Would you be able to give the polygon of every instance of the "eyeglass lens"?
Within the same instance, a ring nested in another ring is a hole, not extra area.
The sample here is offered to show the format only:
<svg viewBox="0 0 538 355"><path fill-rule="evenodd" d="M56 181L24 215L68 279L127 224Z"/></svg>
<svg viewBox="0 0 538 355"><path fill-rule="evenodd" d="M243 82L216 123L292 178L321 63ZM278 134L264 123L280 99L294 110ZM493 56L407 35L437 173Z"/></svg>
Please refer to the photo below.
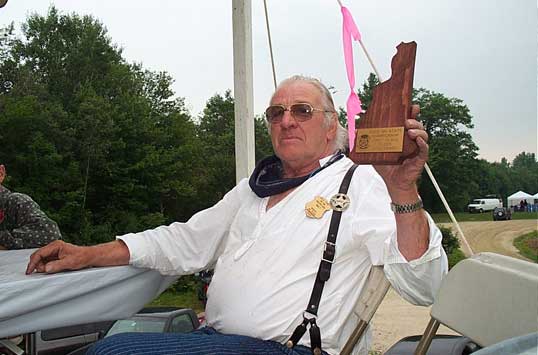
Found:
<svg viewBox="0 0 538 355"><path fill-rule="evenodd" d="M289 111L294 118L300 121L305 121L311 119L314 111L311 105L304 103L300 103L298 104L294 104L289 107ZM285 106L277 105L269 106L266 111L266 117L269 122L277 122L281 121L285 111L288 110Z"/></svg>

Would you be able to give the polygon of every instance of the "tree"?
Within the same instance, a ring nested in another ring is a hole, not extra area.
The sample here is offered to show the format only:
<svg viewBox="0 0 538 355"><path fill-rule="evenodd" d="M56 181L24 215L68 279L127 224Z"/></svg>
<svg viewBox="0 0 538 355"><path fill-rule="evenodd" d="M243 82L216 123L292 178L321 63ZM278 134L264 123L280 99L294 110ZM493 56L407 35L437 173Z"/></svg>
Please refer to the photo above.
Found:
<svg viewBox="0 0 538 355"><path fill-rule="evenodd" d="M521 152L514 159L511 166L510 177L513 185L509 193L513 193L519 190L522 190L530 193L534 193L538 191L538 163L534 153Z"/></svg>
<svg viewBox="0 0 538 355"><path fill-rule="evenodd" d="M478 188L475 177L477 169L477 153L478 149L471 136L466 130L473 128L472 117L468 108L459 98L448 98L442 94L421 88L413 92L413 102L420 106L420 120L424 125L425 129L429 136L430 153L429 166L435 175L442 190L450 206L456 210L463 210ZM424 172L419 188L422 197L426 205L430 210L439 212L444 210L431 182Z"/></svg>
<svg viewBox="0 0 538 355"><path fill-rule="evenodd" d="M109 37L105 27L91 16L63 15L52 6L46 16L31 15L22 27L24 38L12 40L1 49L0 77L12 77L15 85L9 95L0 96L0 137L2 141L0 159L6 163L11 176L10 187L31 194L59 224L65 239L79 243L90 244L112 239L114 235L137 231L175 220L187 219L193 212L193 201L198 194L197 188L203 188L196 179L203 167L202 152L196 133L196 126L180 98L175 98L171 89L172 79L167 73L144 70L141 65L127 63Z"/></svg>
<svg viewBox="0 0 538 355"><path fill-rule="evenodd" d="M205 204L199 209L211 206L223 197L225 193L235 186L235 134L234 101L230 91L226 91L224 95L216 94L208 100L205 107L198 126L198 136L203 143L204 173L198 181L205 186L200 199ZM256 160L258 161L272 153L272 147L265 120L261 117L254 117Z"/></svg>

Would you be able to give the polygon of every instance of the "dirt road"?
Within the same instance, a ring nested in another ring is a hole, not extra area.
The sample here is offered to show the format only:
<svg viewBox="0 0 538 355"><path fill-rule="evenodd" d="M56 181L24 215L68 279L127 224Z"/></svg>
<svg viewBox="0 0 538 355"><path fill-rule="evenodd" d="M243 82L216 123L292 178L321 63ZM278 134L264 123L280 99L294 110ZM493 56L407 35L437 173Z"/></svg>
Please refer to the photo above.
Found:
<svg viewBox="0 0 538 355"><path fill-rule="evenodd" d="M373 321L374 328L373 335L373 350L377 351L382 353L398 340L409 335L422 334L429 320L429 308L413 306L400 298L394 291L390 290L375 315ZM512 243L513 239L521 235L538 229L538 220L513 220L509 221L473 222L459 223L474 253L489 251L527 260L529 260L518 254ZM437 334L455 334L450 329L441 326ZM443 224L449 227L450 224Z"/></svg>

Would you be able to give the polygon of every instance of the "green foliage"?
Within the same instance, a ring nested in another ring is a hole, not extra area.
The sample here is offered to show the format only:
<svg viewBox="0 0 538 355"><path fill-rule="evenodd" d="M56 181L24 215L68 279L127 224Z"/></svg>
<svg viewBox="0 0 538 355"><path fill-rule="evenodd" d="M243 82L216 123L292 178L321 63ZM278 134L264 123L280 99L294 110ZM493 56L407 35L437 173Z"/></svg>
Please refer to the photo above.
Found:
<svg viewBox="0 0 538 355"><path fill-rule="evenodd" d="M424 125L425 129L429 136L430 154L428 163L436 178L450 206L456 210L463 210L473 196L473 192L476 188L476 182L474 178L477 164L476 159L478 148L474 143L471 136L466 130L472 128L472 117L467 106L458 98L447 98L443 94L434 92L422 88L414 91L412 101L420 106L420 115L419 119ZM429 178L424 172L419 188L420 193L428 210L436 212L444 209Z"/></svg>
<svg viewBox="0 0 538 355"><path fill-rule="evenodd" d="M513 245L519 250L520 254L533 261L533 262L538 263L538 231L534 231L518 237L514 240Z"/></svg>
<svg viewBox="0 0 538 355"><path fill-rule="evenodd" d="M446 253L448 258L449 268L450 269L458 262L466 258L460 248L459 239L455 236L450 228L440 227L440 230L442 234L442 246Z"/></svg>
<svg viewBox="0 0 538 355"><path fill-rule="evenodd" d="M2 48L3 61L0 65L0 76L12 78L15 85L10 93L0 97L0 137L2 144L0 160L7 164L10 188L32 195L60 226L65 239L81 244L92 244L112 239L114 235L142 230L175 220L186 219L194 213L196 206L190 203L202 188L196 176L202 174L204 163L195 124L185 108L183 99L174 97L171 89L172 79L167 73L146 71L139 65L126 63L117 47L112 44L103 25L90 16L62 15L53 6L46 16L31 15L23 26L24 38L13 40Z"/></svg>
<svg viewBox="0 0 538 355"><path fill-rule="evenodd" d="M165 306L171 306L183 308L189 308L194 309L195 313L199 313L204 311L204 306L200 300L198 299L197 294L194 290L190 290L186 292L179 293L167 290L160 295L150 303L146 305L146 307Z"/></svg>
<svg viewBox="0 0 538 355"><path fill-rule="evenodd" d="M170 291L178 293L183 293L193 291L195 291L199 285L200 282L195 275L186 275L181 277L175 282L169 286L167 290Z"/></svg>
<svg viewBox="0 0 538 355"><path fill-rule="evenodd" d="M452 254L447 255L449 268L450 269L457 264L457 263L466 258L463 252L459 248L455 250L451 253Z"/></svg>
<svg viewBox="0 0 538 355"><path fill-rule="evenodd" d="M362 89L358 89L358 95L361 99L362 105L363 110L367 110L372 100L373 96L373 88L379 84L379 80L375 74L374 73L370 73L367 79L363 84Z"/></svg>
<svg viewBox="0 0 538 355"><path fill-rule="evenodd" d="M442 234L442 245L444 249L447 254L451 254L454 250L458 249L460 245L459 241L450 228L440 227L440 230Z"/></svg>

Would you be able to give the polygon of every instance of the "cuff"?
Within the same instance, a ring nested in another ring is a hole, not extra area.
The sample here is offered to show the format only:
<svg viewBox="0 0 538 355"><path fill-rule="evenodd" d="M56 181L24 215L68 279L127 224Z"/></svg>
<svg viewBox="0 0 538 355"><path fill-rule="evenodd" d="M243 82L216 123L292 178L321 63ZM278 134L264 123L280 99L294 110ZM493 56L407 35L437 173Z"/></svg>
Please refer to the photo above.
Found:
<svg viewBox="0 0 538 355"><path fill-rule="evenodd" d="M117 236L116 239L121 240L125 243L129 250L130 255L129 264L136 267L147 267L147 245L144 241L144 239L134 233L129 233L121 236Z"/></svg>
<svg viewBox="0 0 538 355"><path fill-rule="evenodd" d="M425 211L429 226L429 244L428 248L420 258L409 261L402 255L398 247L397 234L395 231L385 243L385 265L394 264L407 264L413 267L424 264L441 256L442 234L429 214Z"/></svg>

